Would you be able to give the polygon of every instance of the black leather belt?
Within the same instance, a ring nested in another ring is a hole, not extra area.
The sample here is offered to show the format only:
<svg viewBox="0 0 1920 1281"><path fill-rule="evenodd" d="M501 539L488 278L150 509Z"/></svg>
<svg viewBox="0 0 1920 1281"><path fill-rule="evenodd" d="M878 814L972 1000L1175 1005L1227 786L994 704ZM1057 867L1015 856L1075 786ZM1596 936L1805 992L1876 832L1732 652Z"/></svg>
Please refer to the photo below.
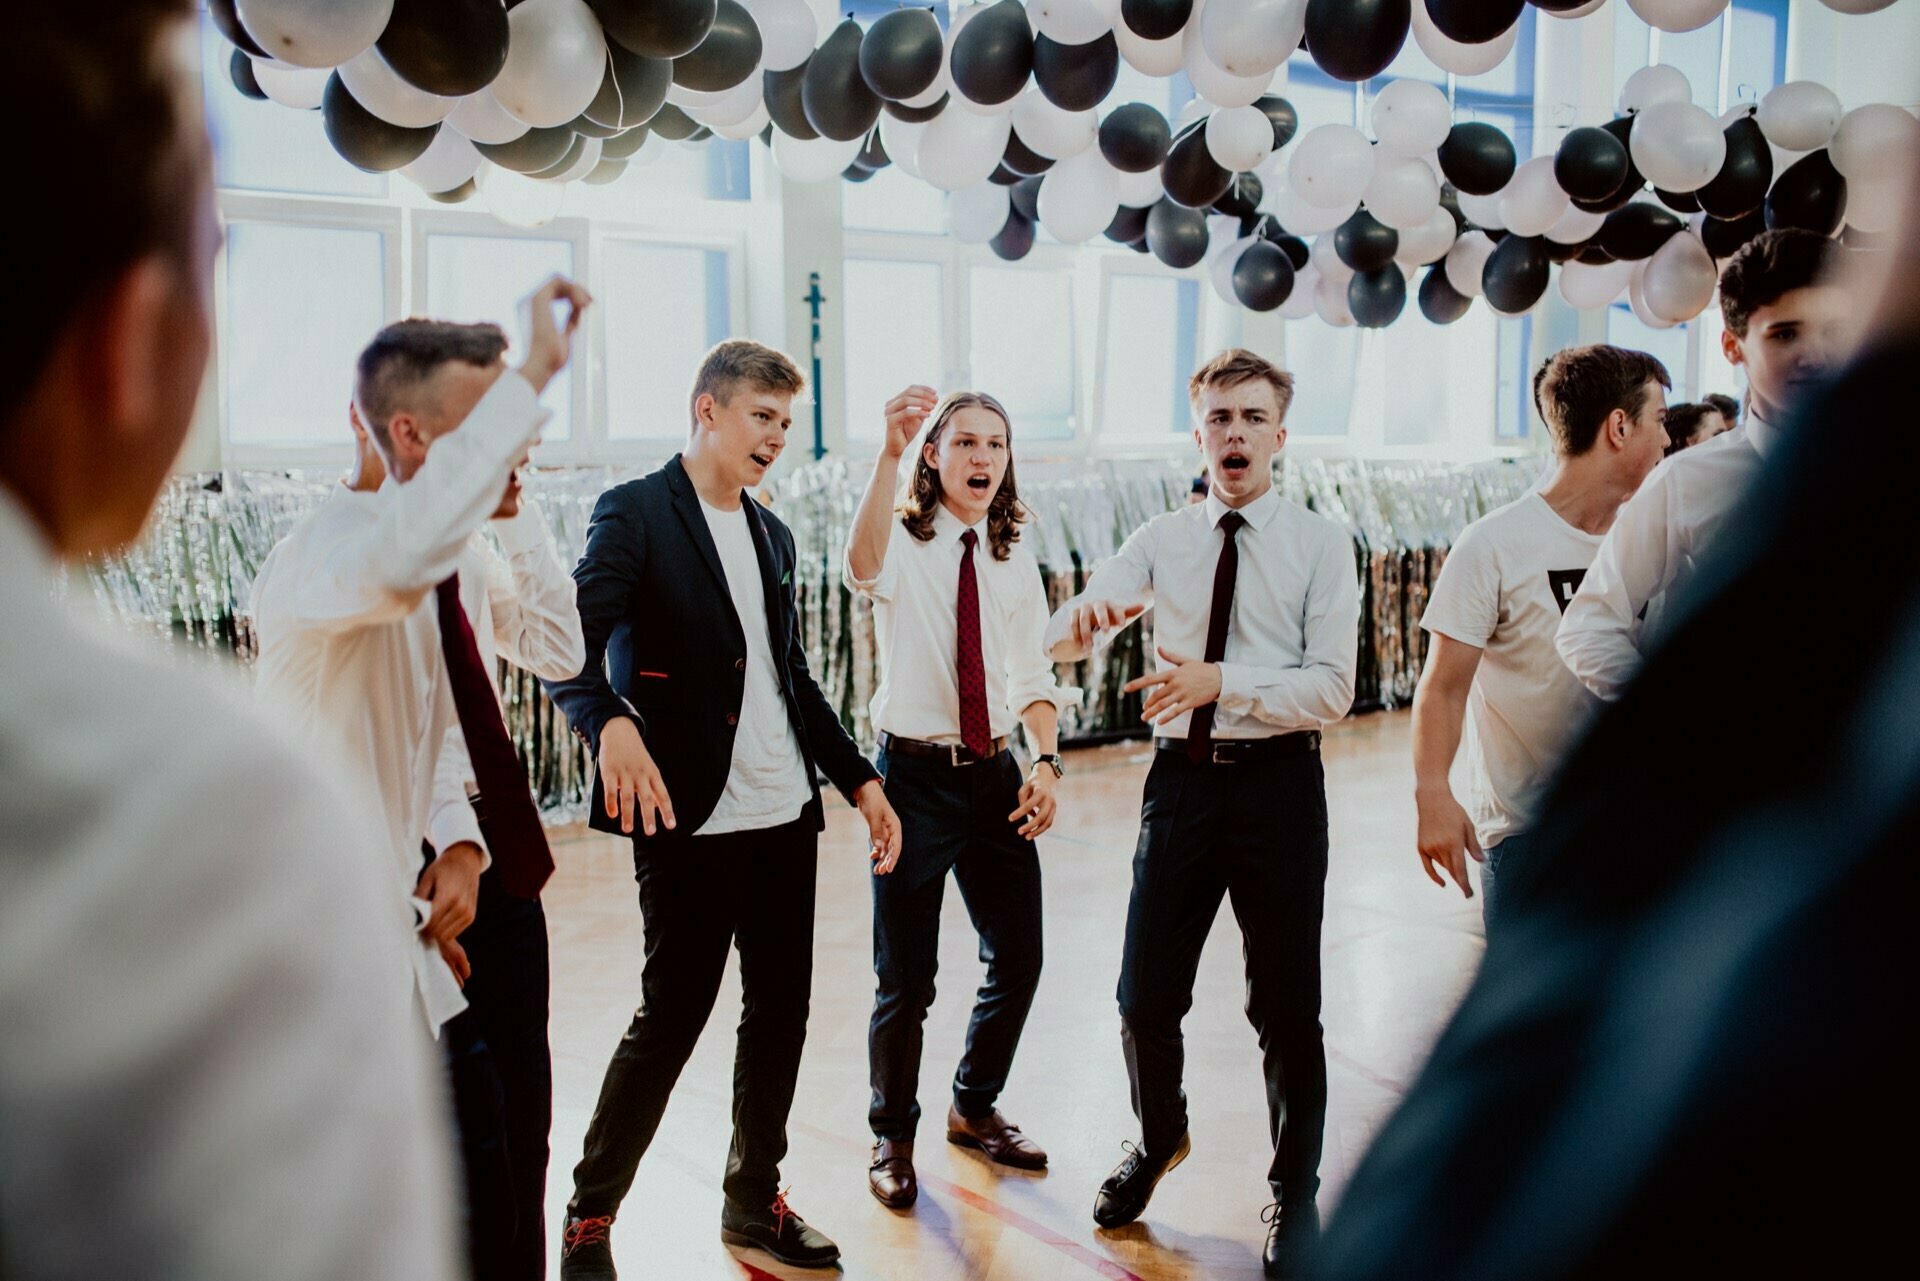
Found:
<svg viewBox="0 0 1920 1281"><path fill-rule="evenodd" d="M1212 741L1210 760L1212 764L1229 764L1248 763L1316 753L1321 749L1321 731L1299 731L1281 735L1257 739L1216 739ZM1188 752L1188 740L1181 738L1154 738L1156 750L1178 752L1184 755Z"/></svg>
<svg viewBox="0 0 1920 1281"><path fill-rule="evenodd" d="M883 732L878 737L880 748L890 755L919 759L938 759L956 767L973 764L997 757L1006 748L1008 739L1004 737L994 739L992 756L980 757L962 744L940 744L899 737Z"/></svg>

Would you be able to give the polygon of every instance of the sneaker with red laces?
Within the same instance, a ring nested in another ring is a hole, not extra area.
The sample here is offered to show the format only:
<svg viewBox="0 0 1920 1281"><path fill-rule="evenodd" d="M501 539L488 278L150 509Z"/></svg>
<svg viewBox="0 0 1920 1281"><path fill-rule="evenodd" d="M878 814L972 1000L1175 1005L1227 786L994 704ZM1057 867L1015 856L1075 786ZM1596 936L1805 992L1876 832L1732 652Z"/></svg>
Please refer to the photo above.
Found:
<svg viewBox="0 0 1920 1281"><path fill-rule="evenodd" d="M562 1281L617 1281L617 1273L611 1253L609 1234L613 1218L609 1216L588 1218L569 1217L563 1230L561 1274Z"/></svg>
<svg viewBox="0 0 1920 1281"><path fill-rule="evenodd" d="M721 1236L724 1243L735 1246L761 1249L783 1263L803 1268L824 1268L833 1265L840 1258L840 1250L832 1240L806 1223L788 1204L784 1190L777 1195L770 1206L759 1210L744 1209L729 1200L722 1205Z"/></svg>

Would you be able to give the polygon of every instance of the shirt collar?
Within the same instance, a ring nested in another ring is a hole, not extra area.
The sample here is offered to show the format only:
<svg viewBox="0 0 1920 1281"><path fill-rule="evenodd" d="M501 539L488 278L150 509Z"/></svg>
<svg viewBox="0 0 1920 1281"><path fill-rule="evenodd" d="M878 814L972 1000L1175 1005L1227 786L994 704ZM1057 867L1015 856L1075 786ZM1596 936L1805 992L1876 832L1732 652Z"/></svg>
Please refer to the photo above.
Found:
<svg viewBox="0 0 1920 1281"><path fill-rule="evenodd" d="M1277 489L1271 487L1267 492L1250 504L1237 509L1231 508L1220 499L1216 493L1210 491L1205 503L1209 528L1217 528L1222 518L1230 511L1237 510L1249 526L1257 530L1262 530L1278 511L1281 502Z"/></svg>
<svg viewBox="0 0 1920 1281"><path fill-rule="evenodd" d="M0 572L16 570L31 578L49 580L53 578L56 558L51 544L20 502L5 485L0 485Z"/></svg>
<svg viewBox="0 0 1920 1281"><path fill-rule="evenodd" d="M1746 438L1758 454L1765 460L1783 437L1780 429L1760 415L1750 402L1747 409L1743 426Z"/></svg>
<svg viewBox="0 0 1920 1281"><path fill-rule="evenodd" d="M987 535L985 528L986 518L972 525L966 524L958 517L943 502L935 504L934 529L936 540L958 542L965 530L972 529L978 531L980 542L985 544Z"/></svg>

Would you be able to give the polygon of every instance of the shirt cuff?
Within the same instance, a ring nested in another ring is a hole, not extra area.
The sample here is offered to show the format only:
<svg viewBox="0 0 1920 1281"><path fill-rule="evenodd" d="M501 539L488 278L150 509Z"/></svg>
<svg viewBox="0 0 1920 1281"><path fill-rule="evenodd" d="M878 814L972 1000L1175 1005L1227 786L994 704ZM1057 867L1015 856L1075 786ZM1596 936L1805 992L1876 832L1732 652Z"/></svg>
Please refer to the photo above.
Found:
<svg viewBox="0 0 1920 1281"><path fill-rule="evenodd" d="M1217 702L1220 710L1236 713L1245 712L1253 705L1255 685L1254 670L1250 665L1221 662L1217 664L1221 677L1221 689Z"/></svg>
<svg viewBox="0 0 1920 1281"><path fill-rule="evenodd" d="M549 535L544 516L530 498L523 497L520 510L512 517L491 522L492 529L503 553L509 557L541 549L547 543Z"/></svg>
<svg viewBox="0 0 1920 1281"><path fill-rule="evenodd" d="M443 807L431 820L428 838L438 857L454 845L470 841L481 849L483 871L491 865L491 855L481 833L476 814L470 804L451 804Z"/></svg>

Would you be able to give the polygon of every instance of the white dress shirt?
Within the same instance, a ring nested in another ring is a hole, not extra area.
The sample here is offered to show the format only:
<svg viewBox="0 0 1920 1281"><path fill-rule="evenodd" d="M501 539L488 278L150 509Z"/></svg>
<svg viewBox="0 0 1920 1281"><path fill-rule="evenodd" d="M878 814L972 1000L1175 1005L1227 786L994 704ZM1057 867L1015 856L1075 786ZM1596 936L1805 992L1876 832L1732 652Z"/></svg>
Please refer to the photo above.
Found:
<svg viewBox="0 0 1920 1281"><path fill-rule="evenodd" d="M418 1022L404 968L410 924L361 805L248 708L239 678L173 668L161 648L61 607L48 546L12 497L0 496L0 888L0 1235L8 1278L169 1277L248 1281L263 1274L313 1281L454 1277L450 1147L438 1067Z"/></svg>
<svg viewBox="0 0 1920 1281"><path fill-rule="evenodd" d="M1238 568L1212 737L1216 740L1270 737L1277 733L1321 729L1350 711L1356 678L1360 597L1354 543L1349 533L1334 522L1289 502L1272 490L1239 511L1248 524L1237 533ZM1155 647L1198 662L1205 654L1214 579L1224 540L1218 524L1230 509L1212 493L1206 501L1160 515L1134 532L1115 555L1098 564L1084 591L1054 614L1044 637L1048 653L1069 636L1071 608L1088 600L1153 605ZM1154 732L1167 737L1185 737L1191 714L1183 714ZM1112 633L1102 632L1096 643L1110 642ZM1158 670L1170 666L1155 655Z"/></svg>
<svg viewBox="0 0 1920 1281"><path fill-rule="evenodd" d="M869 708L874 731L939 744L961 743L957 668L959 571L966 550L961 540L968 528L978 533L973 565L978 592L986 699L994 738L1009 737L1026 707L1044 701L1061 708L1073 700L1059 687L1043 644L1048 614L1044 586L1036 560L1023 543L1015 541L1005 562L993 558L985 519L969 527L942 504L935 512L932 539L921 543L896 519L891 523L882 566L873 579L856 579L849 562L844 571L848 587L872 600L881 677Z"/></svg>
<svg viewBox="0 0 1920 1281"><path fill-rule="evenodd" d="M457 718L443 660L434 588L462 565L474 534L498 505L512 470L546 417L525 378L510 372L501 376L456 430L435 441L419 471L404 485L390 479L376 494L337 490L273 549L254 584L252 607L258 644L257 685L260 698L288 720L296 733L339 755L384 821L394 893L404 902L419 878L423 834L441 851L457 840L478 840L478 829L462 787L453 786L439 762ZM434 1029L466 1006L457 984L434 943L421 937L411 959L425 1017Z"/></svg>
<svg viewBox="0 0 1920 1281"><path fill-rule="evenodd" d="M1640 668L1643 654L1660 629L1645 620L1650 605L1666 616L1695 573L1698 559L1753 482L1780 433L1749 408L1744 425L1663 460L1621 510L1561 622L1557 638L1558 653L1581 683L1601 699L1616 700Z"/></svg>

